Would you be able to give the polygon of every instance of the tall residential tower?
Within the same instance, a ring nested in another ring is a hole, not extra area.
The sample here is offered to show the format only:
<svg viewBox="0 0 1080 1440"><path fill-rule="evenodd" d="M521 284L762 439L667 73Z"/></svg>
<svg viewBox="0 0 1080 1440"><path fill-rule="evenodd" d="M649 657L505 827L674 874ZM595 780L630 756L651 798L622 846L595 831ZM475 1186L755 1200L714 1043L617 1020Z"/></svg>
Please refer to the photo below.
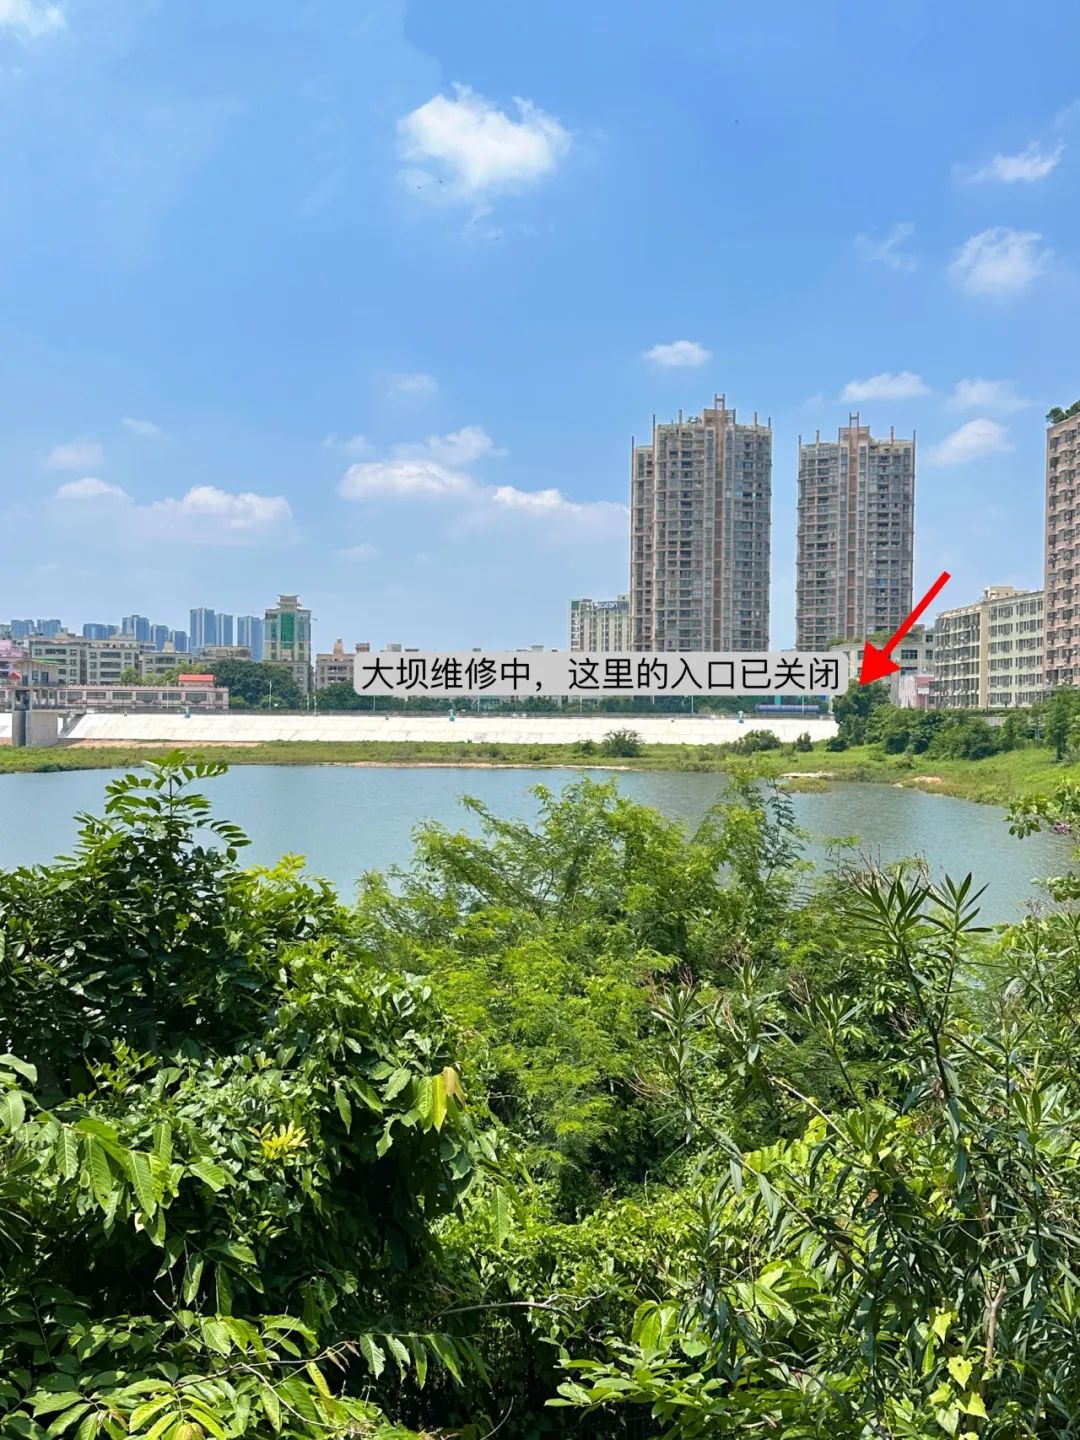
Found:
<svg viewBox="0 0 1080 1440"><path fill-rule="evenodd" d="M1045 545L1044 683L1050 687L1080 684L1080 499L1080 401L1067 411L1051 410L1047 439Z"/></svg>
<svg viewBox="0 0 1080 1440"><path fill-rule="evenodd" d="M833 441L816 440L799 445L797 570L796 587L796 648L819 651L845 639L864 640L880 632L893 633L911 609L914 533L915 439L898 439L891 429L888 439L875 439L856 413Z"/></svg>
<svg viewBox="0 0 1080 1440"><path fill-rule="evenodd" d="M651 443L633 446L631 492L631 632L633 649L644 651L766 651L769 643L769 588L772 434L769 422L737 423L723 396L716 396L712 406L697 414L653 427Z"/></svg>

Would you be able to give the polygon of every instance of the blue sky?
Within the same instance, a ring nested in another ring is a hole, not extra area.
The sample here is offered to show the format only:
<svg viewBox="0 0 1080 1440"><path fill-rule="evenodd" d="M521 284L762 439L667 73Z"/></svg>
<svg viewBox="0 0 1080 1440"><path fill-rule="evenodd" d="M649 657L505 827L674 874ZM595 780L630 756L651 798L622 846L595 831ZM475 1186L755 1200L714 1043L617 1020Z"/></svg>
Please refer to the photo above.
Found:
<svg viewBox="0 0 1080 1440"><path fill-rule="evenodd" d="M777 3L766 7L679 0L543 0L0 0L0 617L57 615L72 625L139 612L181 627L191 605L257 612L284 590L312 605L319 647L338 637L434 647L565 645L568 596L608 597L626 587L630 437L723 391L740 411L773 418L773 643L792 643L797 436L835 430L854 408L877 430L918 431L916 589L952 570L943 603L968 603L988 583L1041 584L1044 410L1080 397L1080 90L1061 4Z"/></svg>

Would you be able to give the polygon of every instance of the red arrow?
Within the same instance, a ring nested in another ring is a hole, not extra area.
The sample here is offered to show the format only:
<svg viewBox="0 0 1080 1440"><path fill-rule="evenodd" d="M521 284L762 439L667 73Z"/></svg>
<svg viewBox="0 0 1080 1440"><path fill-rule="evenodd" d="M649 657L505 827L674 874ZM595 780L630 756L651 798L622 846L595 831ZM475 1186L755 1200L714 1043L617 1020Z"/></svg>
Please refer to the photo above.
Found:
<svg viewBox="0 0 1080 1440"><path fill-rule="evenodd" d="M890 658L890 653L902 640L950 579L950 572L943 572L883 647L877 647L866 641L859 678L859 685L871 683L899 670L900 666Z"/></svg>

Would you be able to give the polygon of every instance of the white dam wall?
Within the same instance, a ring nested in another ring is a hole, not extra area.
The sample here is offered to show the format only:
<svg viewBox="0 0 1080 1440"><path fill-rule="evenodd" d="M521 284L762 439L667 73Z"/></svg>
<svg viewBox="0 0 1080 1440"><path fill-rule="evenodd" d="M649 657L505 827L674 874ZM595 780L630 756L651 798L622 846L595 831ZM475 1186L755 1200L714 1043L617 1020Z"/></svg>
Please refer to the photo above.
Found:
<svg viewBox="0 0 1080 1440"><path fill-rule="evenodd" d="M235 713L184 716L180 713L126 715L113 713L85 714L68 730L62 743L230 744L245 745L269 741L344 742L439 742L514 745L574 744L587 738L598 744L612 729L634 729L646 744L707 745L730 743L753 729L769 729L785 744L807 731L815 741L827 739L837 732L833 719L747 715L742 725L732 716L630 716L583 714L525 717L461 714L453 722L446 716L387 714L282 715ZM10 739L11 714L0 714L0 742Z"/></svg>

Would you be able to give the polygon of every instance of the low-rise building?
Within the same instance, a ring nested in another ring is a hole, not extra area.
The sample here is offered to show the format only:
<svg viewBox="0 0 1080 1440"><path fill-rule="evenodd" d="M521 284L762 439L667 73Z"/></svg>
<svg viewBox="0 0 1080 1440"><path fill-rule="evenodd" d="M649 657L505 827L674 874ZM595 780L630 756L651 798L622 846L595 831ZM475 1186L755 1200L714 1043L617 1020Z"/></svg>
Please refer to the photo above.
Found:
<svg viewBox="0 0 1080 1440"><path fill-rule="evenodd" d="M86 681L86 650L90 642L65 632L50 637L31 635L27 639L31 662L36 666L47 667L51 676L55 675L55 682L64 685L78 685Z"/></svg>
<svg viewBox="0 0 1080 1440"><path fill-rule="evenodd" d="M133 671L141 675L141 662L144 657L155 653L152 643L139 641L129 636L121 635L110 640L86 642L85 668L81 679L83 683L93 686L105 686L118 684L126 672Z"/></svg>
<svg viewBox="0 0 1080 1440"><path fill-rule="evenodd" d="M193 667L194 658L190 653L167 649L160 652L155 651L143 654L140 658L139 670L142 678L150 680L182 670L189 670Z"/></svg>
<svg viewBox="0 0 1080 1440"><path fill-rule="evenodd" d="M933 628L917 623L900 644L892 650L891 657L901 668L887 677L891 703L902 708L910 708L917 691L904 682L933 674L935 665L935 633ZM856 681L861 670L865 641L847 640L831 648L848 656L850 678ZM883 644L889 638L886 634L871 637L872 643Z"/></svg>
<svg viewBox="0 0 1080 1440"><path fill-rule="evenodd" d="M598 601L587 598L571 599L569 609L569 649L573 652L628 652L632 650L629 594L623 594L612 600Z"/></svg>
<svg viewBox="0 0 1080 1440"><path fill-rule="evenodd" d="M341 684L352 686L354 675L354 653L368 653L371 645L367 642L356 642L354 652L347 652L340 637L335 641L331 651L317 654L315 665L315 686L320 690L332 685Z"/></svg>
<svg viewBox="0 0 1080 1440"><path fill-rule="evenodd" d="M129 713L160 710L227 711L229 707L229 692L227 688L210 686L90 686L36 685L29 688L31 708L97 712L103 711ZM11 708L4 691L0 689L0 709Z"/></svg>
<svg viewBox="0 0 1080 1440"><path fill-rule="evenodd" d="M973 604L941 612L935 622L936 647L934 680L931 686L931 707L937 709L1008 709L1029 706L1039 698L1042 688L1044 591L1022 591L1011 586L987 587L981 600Z"/></svg>

